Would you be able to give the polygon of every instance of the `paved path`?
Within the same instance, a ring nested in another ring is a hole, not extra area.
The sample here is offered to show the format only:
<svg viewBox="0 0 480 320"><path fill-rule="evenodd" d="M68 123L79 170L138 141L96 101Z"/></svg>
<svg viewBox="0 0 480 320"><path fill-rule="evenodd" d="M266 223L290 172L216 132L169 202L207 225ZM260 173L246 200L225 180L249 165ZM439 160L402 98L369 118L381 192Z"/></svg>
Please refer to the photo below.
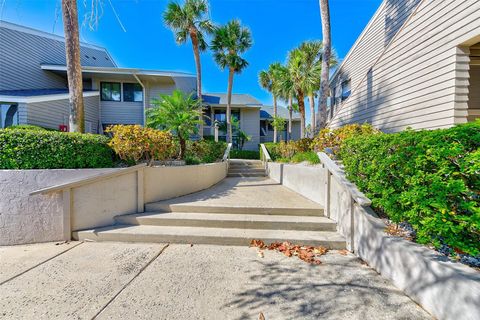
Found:
<svg viewBox="0 0 480 320"><path fill-rule="evenodd" d="M427 313L370 268L364 265L352 255L345 256L333 251L322 257L323 264L318 266L309 265L295 258L288 258L276 252L266 251L264 258L259 257L255 248L189 245L96 243L53 244L52 243L9 247L0 247L0 319L240 319L257 319L261 311L267 320L276 319L432 319Z"/></svg>

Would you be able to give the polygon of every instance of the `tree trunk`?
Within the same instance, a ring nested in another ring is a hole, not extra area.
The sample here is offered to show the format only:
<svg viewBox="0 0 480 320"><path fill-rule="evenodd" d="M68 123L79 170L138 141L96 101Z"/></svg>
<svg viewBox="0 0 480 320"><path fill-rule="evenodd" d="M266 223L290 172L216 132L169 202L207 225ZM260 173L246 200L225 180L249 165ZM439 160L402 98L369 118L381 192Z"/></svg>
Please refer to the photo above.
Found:
<svg viewBox="0 0 480 320"><path fill-rule="evenodd" d="M308 95L309 99L310 108L311 116L311 131L312 135L314 135L316 131L315 132L316 127L315 106L314 95L312 94L310 94Z"/></svg>
<svg viewBox="0 0 480 320"><path fill-rule="evenodd" d="M273 107L274 119L277 115L277 99L275 95L273 95ZM274 127L274 137L273 142L275 143L277 142L277 138L278 134L277 127Z"/></svg>
<svg viewBox="0 0 480 320"><path fill-rule="evenodd" d="M231 114L231 100L233 84L234 73L234 69L230 67L229 72L228 84L227 95L227 108L226 112L227 132L227 143L232 143L232 135Z"/></svg>
<svg viewBox="0 0 480 320"><path fill-rule="evenodd" d="M292 118L293 108L292 97L289 97L289 106L288 104L289 111L288 128L288 139L289 141L293 138L291 136L292 134Z"/></svg>
<svg viewBox="0 0 480 320"><path fill-rule="evenodd" d="M69 132L79 132L83 133L85 131L84 112L83 89L81 64L80 55L80 50L77 5L76 0L62 0L62 13L64 26L65 42L66 55L67 75L69 91L69 105L70 109L69 122Z"/></svg>
<svg viewBox="0 0 480 320"><path fill-rule="evenodd" d="M297 95L298 99L299 111L301 115L301 129L300 138L305 138L305 107L304 96L303 92L298 92Z"/></svg>
<svg viewBox="0 0 480 320"><path fill-rule="evenodd" d="M186 140L183 138L179 136L180 152L180 156L179 154L180 160L183 160L185 158L186 146Z"/></svg>
<svg viewBox="0 0 480 320"><path fill-rule="evenodd" d="M329 4L328 0L319 0L320 4L321 17L322 25L323 43L324 53L323 51L322 65L321 82L319 100L319 116L321 123L319 124L319 128L325 127L328 118L327 113L327 101L329 86L329 71L331 55L331 34L330 19Z"/></svg>
<svg viewBox="0 0 480 320"><path fill-rule="evenodd" d="M200 123L199 130L199 135L202 140L203 138L203 129L204 125L203 120L203 114L202 91L202 84L201 65L200 54L198 44L197 30L191 30L190 33L194 54L194 56L196 67L197 89L197 98L199 102L199 106L202 113L202 122Z"/></svg>

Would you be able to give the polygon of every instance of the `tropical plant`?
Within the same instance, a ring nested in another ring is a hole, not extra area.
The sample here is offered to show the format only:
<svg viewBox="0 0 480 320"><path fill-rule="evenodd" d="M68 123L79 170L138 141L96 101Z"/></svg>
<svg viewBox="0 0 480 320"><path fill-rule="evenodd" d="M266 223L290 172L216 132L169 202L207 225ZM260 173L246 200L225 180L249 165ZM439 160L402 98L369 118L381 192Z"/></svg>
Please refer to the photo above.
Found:
<svg viewBox="0 0 480 320"><path fill-rule="evenodd" d="M319 98L319 114L320 118L319 125L321 129L325 126L327 119L327 106L328 84L330 65L328 62L331 58L331 54L332 50L331 45L331 32L330 21L329 0L319 0L320 6L322 26L323 42L323 49L322 68L320 89Z"/></svg>
<svg viewBox="0 0 480 320"><path fill-rule="evenodd" d="M310 106L310 118L311 132L315 133L316 118L315 111L315 93L319 90L320 86L320 82L322 67L322 63L323 45L321 41L307 41L302 43L299 47L303 55L303 60L305 76L305 87L306 93L308 97Z"/></svg>
<svg viewBox="0 0 480 320"><path fill-rule="evenodd" d="M112 138L108 144L122 160L137 163L141 161L146 161L151 166L155 160L166 160L172 157L175 151L175 144L171 133L166 131L162 131L150 128L145 128L139 125L114 125L107 128L106 132L112 134Z"/></svg>
<svg viewBox="0 0 480 320"><path fill-rule="evenodd" d="M199 101L193 98L193 94L186 94L179 90L174 90L172 95L160 95L160 99L153 99L151 103L155 106L147 110L147 126L156 129L165 129L173 133L178 139L180 146L180 159L185 159L186 143L190 136L198 132L198 126L202 120L201 119L201 112L198 107Z"/></svg>
<svg viewBox="0 0 480 320"><path fill-rule="evenodd" d="M67 76L69 92L69 107L70 111L69 120L69 132L79 132L83 133L85 131L84 110L82 74L80 56L80 50L77 0L62 0L62 17L64 27L65 47L66 56Z"/></svg>
<svg viewBox="0 0 480 320"><path fill-rule="evenodd" d="M304 58L304 55L300 49L296 48L289 52L287 65L288 73L291 78L293 90L298 102L299 111L301 116L301 131L300 135L302 138L305 137L305 99L305 95L307 87L306 83L307 81L303 62Z"/></svg>
<svg viewBox="0 0 480 320"><path fill-rule="evenodd" d="M241 130L240 124L239 120L232 116L230 121L232 129L232 133L235 132L239 140L239 143L238 147L241 151L243 149L245 142L246 142L250 141L252 137L248 135L245 131ZM227 126L227 122L226 121L224 122L220 122L219 126L219 130L225 132L227 132L228 128Z"/></svg>
<svg viewBox="0 0 480 320"><path fill-rule="evenodd" d="M163 15L164 22L174 33L177 44L183 44L190 38L193 48L195 62L196 66L197 84L197 96L200 101L199 107L202 108L202 78L200 52L205 51L208 46L205 39L206 35L213 32L214 27L208 16L209 9L207 0L186 0L183 6L175 2L169 3L166 10ZM203 121L201 121L200 136L203 136Z"/></svg>
<svg viewBox="0 0 480 320"><path fill-rule="evenodd" d="M273 116L271 120L270 121L271 124L274 129L274 133L280 132L284 130L285 129L286 121L285 119L279 116ZM275 144L276 141L274 141ZM275 140L277 139L273 139Z"/></svg>
<svg viewBox="0 0 480 320"><path fill-rule="evenodd" d="M292 115L294 110L298 112L298 104L294 104L293 101L295 94L292 78L287 67L282 65L279 70L278 73L279 80L278 85L278 94L281 99L288 103L288 109L289 113L288 120L288 131L287 140L291 140L292 126Z"/></svg>
<svg viewBox="0 0 480 320"><path fill-rule="evenodd" d="M277 117L277 99L280 94L281 86L282 66L279 62L275 62L270 65L268 70L263 70L260 72L258 77L260 86L272 94L273 98L273 117ZM277 142L277 137L278 135L276 126L274 129L274 137L273 142Z"/></svg>
<svg viewBox="0 0 480 320"><path fill-rule="evenodd" d="M228 69L229 73L228 82L226 120L227 118L227 142L232 142L231 110L231 100L233 85L234 74L239 73L248 66L248 62L240 56L251 47L253 43L250 30L247 28L242 26L239 20L232 20L225 25L217 28L215 32L211 47L214 53L214 59L221 69Z"/></svg>

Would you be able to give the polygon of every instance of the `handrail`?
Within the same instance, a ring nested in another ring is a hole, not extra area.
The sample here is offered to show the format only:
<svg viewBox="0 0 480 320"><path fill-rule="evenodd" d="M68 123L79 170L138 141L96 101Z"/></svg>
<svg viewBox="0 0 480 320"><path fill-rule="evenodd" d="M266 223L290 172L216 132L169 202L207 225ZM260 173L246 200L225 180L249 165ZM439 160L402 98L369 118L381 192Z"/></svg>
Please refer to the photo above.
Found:
<svg viewBox="0 0 480 320"><path fill-rule="evenodd" d="M364 195L357 187L346 178L344 171L339 168L337 164L328 157L328 155L322 152L318 152L317 154L322 163L329 172L337 179L339 183L341 183L350 194L354 201L363 207L371 206L371 200Z"/></svg>
<svg viewBox="0 0 480 320"><path fill-rule="evenodd" d="M265 157L265 161L263 162L271 162L272 160L268 151L268 150L264 144L259 145L261 146L262 152L263 157Z"/></svg>
<svg viewBox="0 0 480 320"><path fill-rule="evenodd" d="M232 143L228 143L227 147L223 156L222 161L223 162L227 161L229 158L230 152L232 147Z"/></svg>
<svg viewBox="0 0 480 320"><path fill-rule="evenodd" d="M126 174L132 172L137 171L142 168L147 166L145 163L141 164L130 167L119 169L111 172L103 173L98 174L79 179L73 181L52 186L44 188L32 192L28 195L47 194L61 191L68 188L73 188L85 185L95 181L103 179L110 178Z"/></svg>

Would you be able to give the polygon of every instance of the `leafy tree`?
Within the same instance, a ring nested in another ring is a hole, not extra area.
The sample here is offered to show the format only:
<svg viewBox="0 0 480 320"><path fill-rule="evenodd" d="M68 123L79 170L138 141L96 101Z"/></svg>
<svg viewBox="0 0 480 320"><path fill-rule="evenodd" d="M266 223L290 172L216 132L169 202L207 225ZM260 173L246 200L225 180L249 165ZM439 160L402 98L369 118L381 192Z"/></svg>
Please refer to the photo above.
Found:
<svg viewBox="0 0 480 320"><path fill-rule="evenodd" d="M239 73L247 67L249 63L240 55L251 47L253 42L250 30L247 28L242 26L239 20L232 20L225 25L217 28L215 31L214 38L211 45L214 55L214 59L221 69L225 69L228 68L229 74L227 96L227 108L226 112L227 126L227 142L232 142L231 110L231 100L233 85L234 74Z"/></svg>
<svg viewBox="0 0 480 320"><path fill-rule="evenodd" d="M268 70L262 70L259 74L259 82L260 86L272 94L273 98L273 117L277 117L277 99L280 94L281 84L280 86L281 78L282 65L277 62L270 65ZM278 128L274 127L274 138L273 142L276 143L277 141L277 129Z"/></svg>
<svg viewBox="0 0 480 320"><path fill-rule="evenodd" d="M285 129L286 121L285 119L279 116L273 116L273 117L270 121L271 124L274 129L275 134L280 131L280 132L284 130ZM276 141L273 142L276 143Z"/></svg>
<svg viewBox="0 0 480 320"><path fill-rule="evenodd" d="M331 44L331 32L330 21L329 0L319 0L321 15L323 40L323 44L324 50L323 49L322 68L321 81L319 99L319 111L320 119L319 126L324 127L326 123L327 117L327 104L328 86L329 72L330 64L326 62L331 60L331 55L332 51Z"/></svg>
<svg viewBox="0 0 480 320"><path fill-rule="evenodd" d="M180 159L184 159L186 148L186 142L192 134L198 134L198 126L201 121L201 112L198 107L200 102L193 97L193 93L188 95L179 90L174 90L172 95L160 95L160 99L153 99L152 104L153 102L154 107L147 110L147 126L152 128L161 129L165 129L177 136L180 146Z"/></svg>
<svg viewBox="0 0 480 320"><path fill-rule="evenodd" d="M83 89L82 73L80 57L80 50L77 1L75 0L62 0L62 13L65 38L66 61L67 69L67 75L69 91L69 105L70 109L69 124L69 132L79 132L83 133L85 131L84 112Z"/></svg>
<svg viewBox="0 0 480 320"><path fill-rule="evenodd" d="M183 44L190 38L193 48L195 62L196 66L197 84L197 96L200 101L199 107L202 108L201 99L202 101L202 77L200 56L200 52L206 50L208 46L204 36L213 32L214 27L208 16L209 9L207 0L186 0L183 6L174 1L169 3L166 10L163 15L164 22L174 33L177 44ZM200 136L203 136L203 121L201 121Z"/></svg>

